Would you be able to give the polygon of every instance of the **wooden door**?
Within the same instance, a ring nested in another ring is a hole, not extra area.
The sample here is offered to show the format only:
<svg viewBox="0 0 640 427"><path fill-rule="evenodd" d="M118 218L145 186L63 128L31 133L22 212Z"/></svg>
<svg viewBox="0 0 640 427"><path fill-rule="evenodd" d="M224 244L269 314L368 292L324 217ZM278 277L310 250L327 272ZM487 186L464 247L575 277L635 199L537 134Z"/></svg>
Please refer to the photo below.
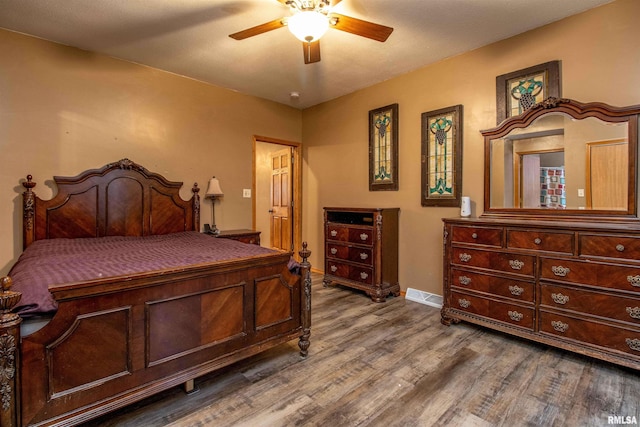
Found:
<svg viewBox="0 0 640 427"><path fill-rule="evenodd" d="M591 143L587 143L587 207L593 209L627 210L628 174L628 147L626 139Z"/></svg>
<svg viewBox="0 0 640 427"><path fill-rule="evenodd" d="M540 202L541 189L540 184L540 154L530 154L522 156L521 185L521 192L522 198L520 207L525 208L540 208Z"/></svg>
<svg viewBox="0 0 640 427"><path fill-rule="evenodd" d="M271 183L270 234L271 240L270 244L272 248L288 251L293 250L292 233L292 190L292 185L291 162L292 157L291 148L289 147L271 153Z"/></svg>

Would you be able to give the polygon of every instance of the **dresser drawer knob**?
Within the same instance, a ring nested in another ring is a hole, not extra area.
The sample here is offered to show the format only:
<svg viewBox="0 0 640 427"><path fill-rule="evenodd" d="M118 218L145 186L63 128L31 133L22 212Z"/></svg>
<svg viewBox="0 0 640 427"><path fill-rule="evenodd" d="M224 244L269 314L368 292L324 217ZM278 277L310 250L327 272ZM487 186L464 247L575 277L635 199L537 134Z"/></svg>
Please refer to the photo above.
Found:
<svg viewBox="0 0 640 427"><path fill-rule="evenodd" d="M330 234L332 237L336 237L338 234L337 230L332 230L331 229Z"/></svg>
<svg viewBox="0 0 640 427"><path fill-rule="evenodd" d="M640 275L633 276L629 275L628 277L627 275L627 280L632 286L636 287L640 287Z"/></svg>
<svg viewBox="0 0 640 427"><path fill-rule="evenodd" d="M555 276L564 277L570 272L570 269L568 267L558 266L552 266L551 270Z"/></svg>
<svg viewBox="0 0 640 427"><path fill-rule="evenodd" d="M624 245L620 244L617 244L616 246L616 250L620 252L623 252L625 249Z"/></svg>
<svg viewBox="0 0 640 427"><path fill-rule="evenodd" d="M565 304L569 301L569 296L565 295L564 295L561 293L552 293L551 296L553 300L555 303L564 305Z"/></svg>
<svg viewBox="0 0 640 427"><path fill-rule="evenodd" d="M368 274L366 272L362 272L361 271L360 276L362 280L366 280L368 278Z"/></svg>
<svg viewBox="0 0 640 427"><path fill-rule="evenodd" d="M463 308L468 308L470 305L471 307L471 302L468 300L463 298L458 300L459 305Z"/></svg>
<svg viewBox="0 0 640 427"><path fill-rule="evenodd" d="M331 271L335 273L338 269L337 266L333 265L331 265L330 268Z"/></svg>
<svg viewBox="0 0 640 427"><path fill-rule="evenodd" d="M473 257L469 254L465 253L460 253L459 256L460 261L464 262L468 262Z"/></svg>
<svg viewBox="0 0 640 427"><path fill-rule="evenodd" d="M512 269L515 270L521 270L524 265L524 262L519 260L510 260L509 263Z"/></svg>
<svg viewBox="0 0 640 427"><path fill-rule="evenodd" d="M640 339L636 339L626 338L626 343L629 347L632 350L636 351L640 351Z"/></svg>
<svg viewBox="0 0 640 427"><path fill-rule="evenodd" d="M463 285L468 285L470 284L472 280L470 277L466 276L460 276L459 279L459 283Z"/></svg>
<svg viewBox="0 0 640 427"><path fill-rule="evenodd" d="M368 254L366 253L360 253L360 259L362 260L366 260L368 258Z"/></svg>
<svg viewBox="0 0 640 427"><path fill-rule="evenodd" d="M338 252L337 248L331 248L330 251L332 255L338 254L336 253Z"/></svg>
<svg viewBox="0 0 640 427"><path fill-rule="evenodd" d="M471 237L474 239L477 239L478 237L477 233L473 232L475 233L472 233Z"/></svg>
<svg viewBox="0 0 640 427"><path fill-rule="evenodd" d="M636 319L640 319L640 307L626 307L626 311L629 315L632 318Z"/></svg>
<svg viewBox="0 0 640 427"><path fill-rule="evenodd" d="M560 321L552 321L551 324L554 330L558 331L559 332L565 332L568 330L569 326L568 324Z"/></svg>
<svg viewBox="0 0 640 427"><path fill-rule="evenodd" d="M361 233L360 236L360 237L362 241L366 241L369 237L369 235L365 233Z"/></svg>
<svg viewBox="0 0 640 427"><path fill-rule="evenodd" d="M524 292L524 288L516 285L510 285L509 288L510 293L515 296L520 296Z"/></svg>
<svg viewBox="0 0 640 427"><path fill-rule="evenodd" d="M535 237L534 242L536 245L540 245L542 241L540 238L536 238Z"/></svg>
<svg viewBox="0 0 640 427"><path fill-rule="evenodd" d="M522 320L524 315L523 314L516 311L508 311L508 316L509 316L511 320L516 321L518 322Z"/></svg>

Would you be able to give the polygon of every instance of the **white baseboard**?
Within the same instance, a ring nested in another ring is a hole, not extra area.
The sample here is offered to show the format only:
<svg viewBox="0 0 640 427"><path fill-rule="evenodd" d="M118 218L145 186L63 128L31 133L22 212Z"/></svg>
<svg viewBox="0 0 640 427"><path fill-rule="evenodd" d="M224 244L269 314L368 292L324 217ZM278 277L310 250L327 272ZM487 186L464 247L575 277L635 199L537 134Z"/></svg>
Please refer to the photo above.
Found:
<svg viewBox="0 0 640 427"><path fill-rule="evenodd" d="M438 308L442 308L443 297L438 295L415 289L409 287L406 292L405 299L420 303L434 307Z"/></svg>

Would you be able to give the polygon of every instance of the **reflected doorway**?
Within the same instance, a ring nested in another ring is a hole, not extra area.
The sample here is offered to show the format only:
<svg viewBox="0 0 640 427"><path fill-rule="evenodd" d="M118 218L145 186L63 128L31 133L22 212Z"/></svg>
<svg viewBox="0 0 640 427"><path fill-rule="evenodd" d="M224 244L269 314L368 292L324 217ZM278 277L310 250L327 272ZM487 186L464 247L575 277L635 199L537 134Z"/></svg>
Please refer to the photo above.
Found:
<svg viewBox="0 0 640 427"><path fill-rule="evenodd" d="M566 208L566 201L564 167L564 150L560 149L516 153L514 169L515 173L514 198L519 208L552 208L561 209Z"/></svg>

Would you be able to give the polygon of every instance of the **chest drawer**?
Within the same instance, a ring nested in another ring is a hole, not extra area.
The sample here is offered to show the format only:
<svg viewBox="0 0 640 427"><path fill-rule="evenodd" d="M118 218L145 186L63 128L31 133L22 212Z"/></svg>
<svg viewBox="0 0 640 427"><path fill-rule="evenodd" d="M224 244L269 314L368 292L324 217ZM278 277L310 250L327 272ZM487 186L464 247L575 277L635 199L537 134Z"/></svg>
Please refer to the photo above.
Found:
<svg viewBox="0 0 640 427"><path fill-rule="evenodd" d="M451 238L452 242L477 244L490 246L501 247L503 238L503 228L478 227L452 226L452 234Z"/></svg>
<svg viewBox="0 0 640 427"><path fill-rule="evenodd" d="M371 248L353 247L335 243L328 243L327 246L326 252L329 257L356 262L368 265L373 265L373 252Z"/></svg>
<svg viewBox="0 0 640 427"><path fill-rule="evenodd" d="M363 266L351 265L330 259L326 261L327 268L325 273L369 285L373 283L373 272L372 268Z"/></svg>
<svg viewBox="0 0 640 427"><path fill-rule="evenodd" d="M587 256L606 257L633 260L640 260L640 238L626 237L614 235L581 234L579 239L580 245L580 255Z"/></svg>
<svg viewBox="0 0 640 427"><path fill-rule="evenodd" d="M640 294L640 268L628 266L615 265L593 262L567 260L563 259L541 258L541 279L546 279L593 286L638 293Z"/></svg>
<svg viewBox="0 0 640 427"><path fill-rule="evenodd" d="M533 326L534 312L533 308L522 307L522 306L497 301L463 293L452 292L451 297L451 307L460 310L514 325L531 330L533 330Z"/></svg>
<svg viewBox="0 0 640 427"><path fill-rule="evenodd" d="M454 268L452 271L452 286L465 289L469 289L481 292L488 293L531 303L534 303L534 284L530 282L483 274Z"/></svg>
<svg viewBox="0 0 640 427"><path fill-rule="evenodd" d="M373 243L373 229L368 227L350 227L332 224L327 225L327 239L358 244L369 245L370 247Z"/></svg>
<svg viewBox="0 0 640 427"><path fill-rule="evenodd" d="M507 230L507 248L547 251L569 254L574 254L574 233L537 231L513 230Z"/></svg>
<svg viewBox="0 0 640 427"><path fill-rule="evenodd" d="M548 312L541 310L539 328L540 332L571 339L598 346L619 351L640 357L640 331L631 327L614 326L609 324L577 318L571 316Z"/></svg>
<svg viewBox="0 0 640 427"><path fill-rule="evenodd" d="M452 251L452 256L451 263L458 265L462 265L488 269L517 274L532 277L534 273L535 257L528 255L516 254L461 248L455 247Z"/></svg>
<svg viewBox="0 0 640 427"><path fill-rule="evenodd" d="M552 308L556 308L575 311L597 316L606 317L612 319L634 323L640 325L640 299L608 294L580 289L569 288L547 284L541 284L541 290L540 305Z"/></svg>

